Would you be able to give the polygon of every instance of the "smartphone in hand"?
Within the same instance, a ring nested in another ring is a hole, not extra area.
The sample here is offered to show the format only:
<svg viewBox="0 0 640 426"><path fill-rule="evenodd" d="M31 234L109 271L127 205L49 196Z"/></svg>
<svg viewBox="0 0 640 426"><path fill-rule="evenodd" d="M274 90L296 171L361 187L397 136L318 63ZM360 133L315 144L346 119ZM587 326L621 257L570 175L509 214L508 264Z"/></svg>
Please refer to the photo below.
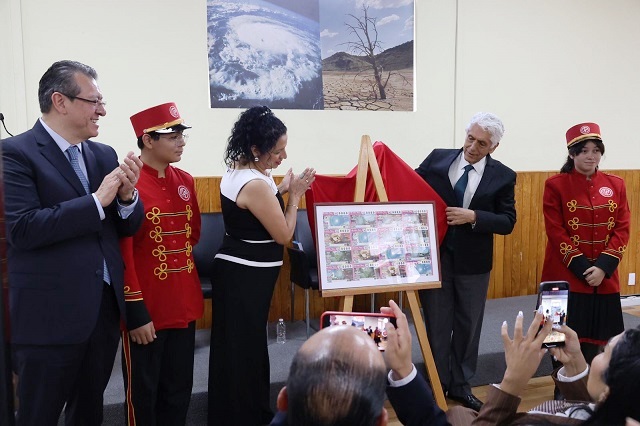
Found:
<svg viewBox="0 0 640 426"><path fill-rule="evenodd" d="M395 316L379 313L347 312L327 311L322 314L320 322L321 328L336 326L352 326L358 328L371 337L374 342L380 351L384 351L387 343L387 335L386 326L390 323L396 326L396 320Z"/></svg>
<svg viewBox="0 0 640 426"><path fill-rule="evenodd" d="M548 348L553 347L564 346L565 342L565 335L556 330L557 326L565 324L567 320L568 314L569 284L565 281L547 281L540 283L539 288L538 299L536 308L542 306L542 312L546 320L553 321L554 327L551 332L544 340L542 346Z"/></svg>

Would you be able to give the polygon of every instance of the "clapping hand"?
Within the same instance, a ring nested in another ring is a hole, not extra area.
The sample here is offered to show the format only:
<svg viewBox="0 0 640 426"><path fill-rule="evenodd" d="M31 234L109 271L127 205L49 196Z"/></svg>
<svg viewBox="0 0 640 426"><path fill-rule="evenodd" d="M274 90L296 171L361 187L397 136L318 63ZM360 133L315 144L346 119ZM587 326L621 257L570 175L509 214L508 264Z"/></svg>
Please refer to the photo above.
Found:
<svg viewBox="0 0 640 426"><path fill-rule="evenodd" d="M111 204L116 196L122 184L120 175L122 172L119 168L115 168L115 169L105 176L99 187L95 192L95 195L98 199L102 207L104 208Z"/></svg>
<svg viewBox="0 0 640 426"><path fill-rule="evenodd" d="M306 168L300 175L296 176L291 168L290 168L285 175L282 180L278 185L278 190L282 195L290 191L296 195L294 196L302 196L310 186L315 179L316 170L312 168Z"/></svg>
<svg viewBox="0 0 640 426"><path fill-rule="evenodd" d="M311 185L315 179L316 171L312 168L305 168L305 170L297 176L293 175L292 174L290 186L290 191L297 196L302 196L307 190Z"/></svg>
<svg viewBox="0 0 640 426"><path fill-rule="evenodd" d="M118 196L121 201L130 201L133 197L133 193L135 186L139 180L140 172L143 166L142 161L130 151L124 159L122 164L120 164L118 176L122 185L118 188Z"/></svg>

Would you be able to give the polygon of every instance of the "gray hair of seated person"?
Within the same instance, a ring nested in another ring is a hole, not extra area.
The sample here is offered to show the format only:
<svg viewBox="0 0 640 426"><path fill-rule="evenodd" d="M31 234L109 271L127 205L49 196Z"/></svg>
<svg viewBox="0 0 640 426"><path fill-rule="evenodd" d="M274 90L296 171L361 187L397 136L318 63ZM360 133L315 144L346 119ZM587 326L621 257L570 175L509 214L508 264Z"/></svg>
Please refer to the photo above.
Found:
<svg viewBox="0 0 640 426"><path fill-rule="evenodd" d="M486 112L477 112L471 119L465 130L467 134L471 128L475 123L484 130L489 132L492 145L492 147L497 145L504 135L505 129L501 119L494 114Z"/></svg>
<svg viewBox="0 0 640 426"><path fill-rule="evenodd" d="M322 426L374 426L381 414L384 401L387 381L385 368L374 368L367 362L359 362L357 354L332 346L323 356L313 353L299 351L293 359L287 383L288 404L287 417L289 425Z"/></svg>

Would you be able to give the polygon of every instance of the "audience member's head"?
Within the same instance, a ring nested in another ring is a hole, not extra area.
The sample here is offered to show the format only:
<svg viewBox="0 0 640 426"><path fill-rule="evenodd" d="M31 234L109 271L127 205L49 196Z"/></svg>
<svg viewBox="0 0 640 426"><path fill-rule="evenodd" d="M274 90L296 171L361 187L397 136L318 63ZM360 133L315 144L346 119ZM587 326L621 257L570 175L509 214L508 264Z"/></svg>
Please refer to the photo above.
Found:
<svg viewBox="0 0 640 426"><path fill-rule="evenodd" d="M293 359L286 387L282 389L278 398L278 410L287 412L288 423L292 425L324 426L331 425L357 426L383 425L387 424L387 412L383 407L387 382L385 361L369 336L356 328L347 326L326 328L315 334L305 342Z"/></svg>
<svg viewBox="0 0 640 426"><path fill-rule="evenodd" d="M593 416L584 424L591 424L624 425L627 417L640 419L640 405L636 399L631 396L640 394L640 327L626 331L612 338L606 346L603 352L593 359L588 381L588 390L593 400L599 402Z"/></svg>

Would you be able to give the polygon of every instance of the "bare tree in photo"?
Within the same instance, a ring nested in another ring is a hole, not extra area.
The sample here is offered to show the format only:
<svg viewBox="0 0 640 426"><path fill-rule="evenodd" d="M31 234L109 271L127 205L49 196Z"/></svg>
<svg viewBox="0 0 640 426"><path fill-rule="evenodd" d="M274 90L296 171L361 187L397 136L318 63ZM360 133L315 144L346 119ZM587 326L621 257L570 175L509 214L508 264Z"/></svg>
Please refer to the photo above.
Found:
<svg viewBox="0 0 640 426"><path fill-rule="evenodd" d="M386 93L385 89L391 75L390 71L383 83L383 66L377 62L376 54L382 51L382 43L378 38L378 32L376 24L376 18L369 16L368 11L369 7L363 4L362 9L364 16L358 17L352 14L347 15L355 20L355 24L345 23L351 33L355 35L358 41L350 41L345 43L354 54L362 56L364 60L370 64L373 70L375 81L371 83L377 98L376 86L381 100L386 99Z"/></svg>

